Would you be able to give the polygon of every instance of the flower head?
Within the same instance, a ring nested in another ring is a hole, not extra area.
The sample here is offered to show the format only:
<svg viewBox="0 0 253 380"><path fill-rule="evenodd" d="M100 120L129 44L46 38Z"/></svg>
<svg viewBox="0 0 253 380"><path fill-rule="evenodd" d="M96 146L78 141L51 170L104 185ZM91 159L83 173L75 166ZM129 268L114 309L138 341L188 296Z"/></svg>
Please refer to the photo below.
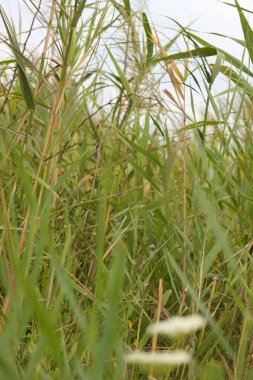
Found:
<svg viewBox="0 0 253 380"><path fill-rule="evenodd" d="M126 362L136 364L156 366L168 366L168 367L188 364L191 360L191 356L188 352L181 350L174 351L152 352L135 351L131 353L126 354L125 357Z"/></svg>
<svg viewBox="0 0 253 380"><path fill-rule="evenodd" d="M184 317L174 317L168 320L163 321L156 323L152 325L148 328L148 332L152 334L163 334L168 336L175 337L181 335L185 335L189 333L193 332L203 327L205 322L203 317L199 315L192 315Z"/></svg>

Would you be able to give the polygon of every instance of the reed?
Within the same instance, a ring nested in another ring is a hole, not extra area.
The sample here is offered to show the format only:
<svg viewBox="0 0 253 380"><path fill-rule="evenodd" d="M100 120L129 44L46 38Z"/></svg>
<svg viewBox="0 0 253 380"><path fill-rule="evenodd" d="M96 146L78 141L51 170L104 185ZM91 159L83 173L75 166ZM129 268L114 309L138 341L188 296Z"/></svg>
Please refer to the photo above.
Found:
<svg viewBox="0 0 253 380"><path fill-rule="evenodd" d="M0 152L0 287L1 291L0 336L0 379L16 380L53 379L129 380L144 379L146 375L140 366L126 365L125 358L146 350L156 360L156 352L186 350L185 365L176 366L156 379L251 379L253 375L252 356L252 292L253 288L252 253L253 241L252 218L253 206L252 61L253 32L247 18L247 11L235 0L234 9L240 19L245 40L238 41L245 49L243 58L239 59L200 38L198 33L168 17L166 36L154 24L148 10L136 11L131 0L117 1L53 0L49 2L25 0L34 16L29 30L24 39L1 6L1 44L9 49L9 57L0 61ZM203 328L186 336L182 342L164 334L153 337L146 331L149 325L177 315L181 324L186 316L200 314L205 321ZM44 39L38 50L30 51L29 38L39 31ZM217 93L213 84L222 79L226 87ZM199 109L200 98L204 106Z"/></svg>

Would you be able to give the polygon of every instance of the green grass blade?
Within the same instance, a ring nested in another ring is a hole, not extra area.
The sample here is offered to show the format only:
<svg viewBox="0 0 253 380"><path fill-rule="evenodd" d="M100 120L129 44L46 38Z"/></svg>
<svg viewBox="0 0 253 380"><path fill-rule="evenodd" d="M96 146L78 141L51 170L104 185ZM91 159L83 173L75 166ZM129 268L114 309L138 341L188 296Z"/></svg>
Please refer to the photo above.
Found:
<svg viewBox="0 0 253 380"><path fill-rule="evenodd" d="M246 46L252 63L253 63L253 32L246 18L243 13L243 11L239 4L237 0L235 0L235 2L239 15L244 35L245 41Z"/></svg>
<svg viewBox="0 0 253 380"><path fill-rule="evenodd" d="M21 51L20 50L16 37L15 31L14 31L12 26L8 19L8 18L1 5L0 8L0 14L4 23L5 27L6 30L9 38L12 51L16 59L19 75L20 83L22 90L23 95L28 108L32 111L35 107L35 103L34 98L33 91L28 78L27 75L26 70Z"/></svg>
<svg viewBox="0 0 253 380"><path fill-rule="evenodd" d="M148 64L152 58L154 49L154 44L152 38L152 31L147 15L144 13L142 13L142 17L143 27L146 35L147 43L146 64Z"/></svg>
<svg viewBox="0 0 253 380"><path fill-rule="evenodd" d="M217 55L217 49L212 47L202 47L204 48L195 49L188 51L178 53L159 58L154 60L154 62L158 62L175 60L179 59L196 58L208 57Z"/></svg>

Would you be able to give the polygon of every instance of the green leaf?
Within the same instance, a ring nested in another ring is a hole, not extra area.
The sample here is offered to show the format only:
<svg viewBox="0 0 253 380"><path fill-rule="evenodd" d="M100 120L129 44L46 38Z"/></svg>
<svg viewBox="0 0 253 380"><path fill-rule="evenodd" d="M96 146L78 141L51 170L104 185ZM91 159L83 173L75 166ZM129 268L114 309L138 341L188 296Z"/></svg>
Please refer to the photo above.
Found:
<svg viewBox="0 0 253 380"><path fill-rule="evenodd" d="M213 56L217 55L217 49L213 47L205 47L201 48L195 49L188 51L182 52L170 55L166 57L159 58L154 60L154 62L169 61L179 59L193 58L202 57L206 57Z"/></svg>
<svg viewBox="0 0 253 380"><path fill-rule="evenodd" d="M215 120L201 120L203 121L196 122L188 125L184 127L179 129L177 132L178 133L182 132L186 130L189 130L201 127L205 125L218 125L224 122L222 122Z"/></svg>
<svg viewBox="0 0 253 380"><path fill-rule="evenodd" d="M204 259L203 267L203 271L204 275L206 275L216 259L222 248L219 242L216 242L214 245L206 255Z"/></svg>
<svg viewBox="0 0 253 380"><path fill-rule="evenodd" d="M148 181L150 184L160 192L160 190L158 186L156 185L148 172L144 170L136 164L133 160L127 159L127 160L135 170L135 171Z"/></svg>
<svg viewBox="0 0 253 380"><path fill-rule="evenodd" d="M201 370L201 375L199 379L212 380L214 379L219 380L223 380L225 379L225 375L223 366L217 361L211 360L211 361L207 363L203 370L202 372Z"/></svg>
<svg viewBox="0 0 253 380"><path fill-rule="evenodd" d="M154 45L152 38L152 31L147 17L145 13L142 13L143 26L144 28L147 40L147 48L146 59L146 63L149 63L152 58L153 55Z"/></svg>
<svg viewBox="0 0 253 380"><path fill-rule="evenodd" d="M248 95L251 101L252 103L253 101L253 88L242 76L238 74L233 70L227 66L221 66L220 68L220 72L224 75L231 80Z"/></svg>
<svg viewBox="0 0 253 380"><path fill-rule="evenodd" d="M246 18L243 13L242 9L239 4L237 0L235 0L235 2L237 9L239 13L241 24L243 31L245 39L247 50L248 50L251 61L253 64L253 32Z"/></svg>
<svg viewBox="0 0 253 380"><path fill-rule="evenodd" d="M130 0L124 0L124 6L127 13L129 16L131 13L131 11Z"/></svg>
<svg viewBox="0 0 253 380"><path fill-rule="evenodd" d="M253 77L253 72L246 66L242 63L242 61L234 57L225 51L221 49L217 48L211 44L210 44L204 40L194 34L190 32L189 31L189 36L206 47L210 47L214 48L218 50L224 55L224 59L235 67L237 68L246 74L251 75L249 76Z"/></svg>
<svg viewBox="0 0 253 380"><path fill-rule="evenodd" d="M211 77L211 82L213 83L215 80L218 74L219 74L223 59L224 59L224 54L219 51L217 53L216 61L213 67Z"/></svg>
<svg viewBox="0 0 253 380"><path fill-rule="evenodd" d="M220 33L212 32L209 34L214 35L220 37L227 38L225 39L230 39L230 40L235 42L244 47L245 47L245 41L240 39L228 36Z"/></svg>
<svg viewBox="0 0 253 380"><path fill-rule="evenodd" d="M84 1L80 2L79 7L77 9L71 22L71 28L76 28L78 22L86 5L86 0L82 0Z"/></svg>
<svg viewBox="0 0 253 380"><path fill-rule="evenodd" d="M8 59L10 60L6 60L0 61L0 65L3 65L12 63L16 63L16 60L12 59Z"/></svg>
<svg viewBox="0 0 253 380"><path fill-rule="evenodd" d="M222 3L232 7L235 7L236 9L236 5L223 1ZM248 9L241 7L242 10L249 13L253 14L253 11L251 11Z"/></svg>
<svg viewBox="0 0 253 380"><path fill-rule="evenodd" d="M10 41L10 45L13 53L15 57L17 64L18 71L20 83L22 91L27 107L31 110L35 108L35 104L33 92L27 76L26 70L23 57L21 52L16 38L16 34L6 14L1 6L0 7L0 14L1 16Z"/></svg>
<svg viewBox="0 0 253 380"><path fill-rule="evenodd" d="M128 95L132 95L133 93L133 92L129 83L129 82L118 64L116 60L111 52L107 46L107 50L112 61L117 71L121 81Z"/></svg>
<svg viewBox="0 0 253 380"><path fill-rule="evenodd" d="M133 150L133 152L137 151L144 155L146 157L150 159L150 161L156 164L160 167L162 168L162 165L158 159L150 152L146 149L143 148L139 145L133 142L128 139L121 133L120 132L120 136Z"/></svg>

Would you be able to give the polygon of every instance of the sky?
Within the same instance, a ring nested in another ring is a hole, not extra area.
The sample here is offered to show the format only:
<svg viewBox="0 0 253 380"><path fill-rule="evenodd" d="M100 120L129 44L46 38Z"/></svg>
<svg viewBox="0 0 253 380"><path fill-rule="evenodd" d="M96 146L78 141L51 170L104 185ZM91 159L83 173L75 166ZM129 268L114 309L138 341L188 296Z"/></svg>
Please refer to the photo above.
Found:
<svg viewBox="0 0 253 380"><path fill-rule="evenodd" d="M205 39L211 42L233 54L241 55L242 49L235 43L227 39L223 39L210 35L205 34L214 32L226 35L231 37L242 38L242 32L238 14L235 8L222 3L221 1L215 0L148 0L148 6L149 10L156 24L164 27L168 24L168 20L165 16L173 18L183 25L185 26L192 23L192 28L202 32ZM239 0L240 5L253 11L253 4L252 0ZM225 0L228 2L234 4L234 0Z"/></svg>
<svg viewBox="0 0 253 380"><path fill-rule="evenodd" d="M191 28L198 31L198 35L216 46L241 59L243 52L243 48L238 44L227 38L223 38L212 35L211 32L219 33L236 38L243 38L243 36L238 13L234 7L225 4L220 0L130 0L130 2L135 8L146 12L158 30L163 34L164 42L169 42L167 41L177 33L171 30L177 27L170 18L177 20L181 25L186 26L191 24ZM23 0L0 0L0 4L8 15L12 18L17 30L19 22L19 10L22 18L22 30L26 30L30 27L31 17ZM32 37L29 48L32 48L31 44L44 46L40 41L43 38L41 32L35 32ZM253 0L238 0L241 6L253 11ZM4 45L0 43L0 59L5 56ZM222 91L222 82L217 81L218 91ZM43 0L43 6L51 3L51 0ZM0 20L0 31L6 34L4 30L3 25ZM223 0L233 5L235 0ZM253 26L253 15L249 21ZM245 13L245 17L249 18L249 14ZM29 0L25 0L29 4Z"/></svg>
<svg viewBox="0 0 253 380"><path fill-rule="evenodd" d="M214 32L238 38L242 38L242 33L239 18L235 8L224 4L218 0L131 0L131 3L140 9L146 8L150 14L155 25L166 34L167 29L173 27L173 23L167 18L170 17L175 19L180 23L185 26L192 22L192 28L196 29L201 32ZM22 17L23 28L29 25L29 12L26 7L23 0L0 0L0 5L2 5L7 14L12 17L16 26L18 27L18 14L20 9ZM206 39L229 52L241 56L242 50L237 44L227 39L223 39L208 35L203 35ZM239 0L241 6L247 7L253 11L252 0ZM37 36L34 36L34 41L38 42ZM225 0L233 4L234 0ZM3 30L0 22L0 30ZM47 3L51 2L48 0Z"/></svg>

